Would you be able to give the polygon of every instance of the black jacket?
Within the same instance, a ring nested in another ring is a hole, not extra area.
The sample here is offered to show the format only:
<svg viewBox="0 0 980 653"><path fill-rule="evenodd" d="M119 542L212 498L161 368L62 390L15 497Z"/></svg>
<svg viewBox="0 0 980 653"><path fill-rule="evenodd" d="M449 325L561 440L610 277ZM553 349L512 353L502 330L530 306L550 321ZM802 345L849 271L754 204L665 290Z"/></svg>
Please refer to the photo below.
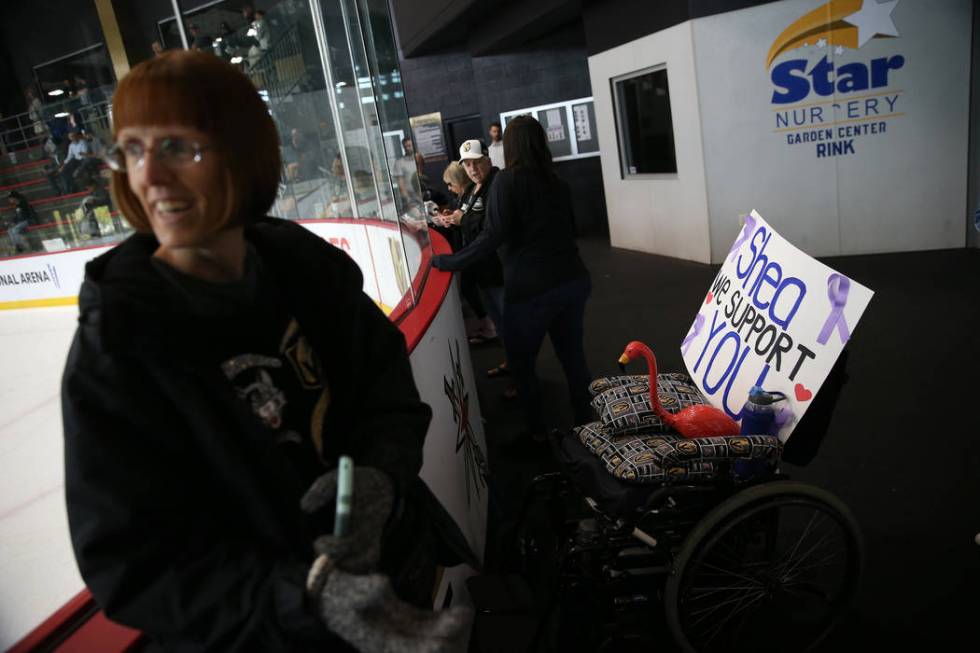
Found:
<svg viewBox="0 0 980 653"><path fill-rule="evenodd" d="M38 217L36 212L26 199L19 200L15 209L15 213L14 224L26 223L28 226L39 224Z"/></svg>
<svg viewBox="0 0 980 653"><path fill-rule="evenodd" d="M199 364L217 334L209 317L177 302L150 261L158 243L152 236L138 234L88 264L79 299L79 325L65 369L63 384L67 507L72 540L81 575L109 618L146 632L173 651L269 651L346 650L303 605L302 588L312 558L311 539L330 528L301 513L298 503L309 479L299 479L258 418L234 393L218 366ZM377 467L391 476L399 496L401 523L385 542L382 567L388 571L406 558L405 550L432 524L422 513L440 514L436 501L417 477L422 463L422 444L432 412L418 398L402 335L363 293L361 273L348 256L298 225L282 220L264 219L245 234L319 358L333 396L324 421L324 460L332 467L340 454L351 454L356 464Z"/></svg>
<svg viewBox="0 0 980 653"><path fill-rule="evenodd" d="M454 254L434 256L433 264L439 269L450 270L468 269L490 258L497 259L498 247L503 266L505 301L511 304L526 301L548 290L589 275L575 243L575 229L570 190L559 178L530 170L508 168L498 173L489 191L486 223L481 233L462 250Z"/></svg>
<svg viewBox="0 0 980 653"><path fill-rule="evenodd" d="M476 240L485 228L488 202L488 198L499 170L492 167L488 176L477 192L473 191L474 185L470 185L459 199L459 209L463 211L460 223L461 243L464 248ZM475 262L469 271L479 286L485 288L493 288L503 286L503 274L499 258L494 254L483 257Z"/></svg>

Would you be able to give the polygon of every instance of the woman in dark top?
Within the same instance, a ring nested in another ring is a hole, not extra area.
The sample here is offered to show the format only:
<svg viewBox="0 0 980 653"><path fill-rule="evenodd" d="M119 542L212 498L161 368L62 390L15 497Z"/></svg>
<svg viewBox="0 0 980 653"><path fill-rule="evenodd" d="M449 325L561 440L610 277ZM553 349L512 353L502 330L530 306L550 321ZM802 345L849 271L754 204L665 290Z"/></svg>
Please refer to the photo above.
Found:
<svg viewBox="0 0 980 653"><path fill-rule="evenodd" d="M433 636L432 621L448 614L409 609L386 592L388 577L401 598L430 606L438 542L458 543L462 535L418 476L431 409L419 399L402 335L362 291L362 275L350 257L299 225L264 215L275 199L280 168L277 130L250 79L217 56L196 51L172 51L142 63L121 80L113 99L113 145L108 152L114 202L138 233L89 263L79 297L79 324L64 372L62 392L65 444L65 487L72 542L81 575L105 614L176 651L337 651L378 649L368 642L386 638L392 651L460 650L449 641L466 623L458 619ZM353 506L349 535L333 536L327 491L336 485L335 463L342 454L355 459ZM387 596L383 606L351 601L351 595Z"/></svg>
<svg viewBox="0 0 980 653"><path fill-rule="evenodd" d="M460 209L464 195L472 184L463 166L457 161L451 161L443 173L443 180L446 184L452 199L445 209L434 216L435 229L445 236L454 251L462 249L462 238L458 224L459 219L462 215ZM460 293L475 315L475 325L467 327L469 342L474 345L496 338L496 329L486 311L472 271L461 274L460 285Z"/></svg>
<svg viewBox="0 0 980 653"><path fill-rule="evenodd" d="M506 168L497 174L488 196L486 225L482 233L459 253L434 257L433 265L442 270L463 270L499 252L503 267L504 285L504 340L508 360L525 411L529 433L540 441L545 430L535 366L536 358L546 334L550 338L565 372L576 422L583 423L591 420L588 387L591 377L586 362L583 344L583 324L585 305L591 290L590 277L576 247L570 190L555 174L543 127L533 118L521 115L508 123L504 139Z"/></svg>

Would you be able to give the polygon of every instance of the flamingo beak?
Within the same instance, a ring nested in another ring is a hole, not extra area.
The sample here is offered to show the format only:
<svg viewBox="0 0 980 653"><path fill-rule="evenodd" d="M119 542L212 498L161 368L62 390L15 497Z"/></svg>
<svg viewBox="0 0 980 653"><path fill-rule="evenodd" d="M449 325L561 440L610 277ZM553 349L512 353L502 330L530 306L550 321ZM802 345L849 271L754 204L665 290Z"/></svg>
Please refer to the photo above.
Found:
<svg viewBox="0 0 980 653"><path fill-rule="evenodd" d="M630 358L625 353L618 359L618 363L621 370L624 374L626 371L626 365L630 362Z"/></svg>

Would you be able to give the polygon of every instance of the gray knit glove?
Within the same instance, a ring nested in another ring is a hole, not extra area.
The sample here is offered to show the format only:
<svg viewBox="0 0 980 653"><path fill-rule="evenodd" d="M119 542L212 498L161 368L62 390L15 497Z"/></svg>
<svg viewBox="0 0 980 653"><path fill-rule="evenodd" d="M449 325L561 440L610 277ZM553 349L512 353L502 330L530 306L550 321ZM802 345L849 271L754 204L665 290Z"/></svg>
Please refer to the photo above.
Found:
<svg viewBox="0 0 980 653"><path fill-rule="evenodd" d="M318 537L313 544L315 552L329 556L338 568L354 573L368 573L376 570L380 559L382 534L393 506L393 492L391 482L383 472L370 467L356 467L354 471L353 500L349 535L338 537L331 534ZM332 507L336 499L338 471L333 470L316 479L301 500L301 506L304 511L312 514L323 508Z"/></svg>
<svg viewBox="0 0 980 653"><path fill-rule="evenodd" d="M464 653L472 618L472 610L459 606L436 612L421 609L401 601L393 592L387 577L379 574L355 575L336 569L328 571L317 601L318 613L328 628L362 653Z"/></svg>
<svg viewBox="0 0 980 653"><path fill-rule="evenodd" d="M385 474L368 466L354 469L353 501L350 533L346 536L322 535L313 542L318 556L308 574L306 590L319 615L330 630L363 653L461 653L465 650L473 611L463 607L453 607L437 613L415 607L400 600L394 593L386 576L370 572L377 569L380 555L382 533L393 504L392 485ZM312 514L336 501L337 471L331 471L317 479L301 500L302 510Z"/></svg>

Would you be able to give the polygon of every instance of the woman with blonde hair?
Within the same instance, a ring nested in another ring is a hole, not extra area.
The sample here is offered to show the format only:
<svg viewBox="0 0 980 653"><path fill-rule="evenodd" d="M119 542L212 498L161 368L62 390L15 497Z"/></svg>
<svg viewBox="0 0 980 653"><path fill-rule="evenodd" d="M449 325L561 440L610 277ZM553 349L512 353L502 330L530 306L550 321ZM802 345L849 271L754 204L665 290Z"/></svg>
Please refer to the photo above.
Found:
<svg viewBox="0 0 980 653"><path fill-rule="evenodd" d="M463 165L458 161L451 161L444 170L443 179L453 197L447 208L435 216L434 220L455 251L460 249L462 245L461 235L458 228L463 214L460 208L461 199L472 183ZM460 280L460 292L474 314L473 320L467 320L467 333L470 344L481 344L497 337L496 329L484 306L475 277L472 273L462 272Z"/></svg>
<svg viewBox="0 0 980 653"><path fill-rule="evenodd" d="M457 161L451 161L447 166L443 174L443 179L454 198L451 208L455 210L458 206L458 202L459 198L471 183L462 165Z"/></svg>
<svg viewBox="0 0 980 653"><path fill-rule="evenodd" d="M435 570L437 541L464 555L459 530L418 476L431 409L418 398L402 335L362 291L362 273L347 255L293 222L265 217L275 198L280 174L279 138L267 108L246 75L218 57L198 51L170 51L140 64L121 80L113 99L113 145L108 152L114 202L137 233L88 264L79 297L80 321L63 376L66 500L73 547L82 577L107 617L142 631L170 651L278 651L369 650L453 650L467 623L458 609L435 613L394 598L430 606ZM337 460L344 454L355 460L353 504L349 534L332 534Z"/></svg>

